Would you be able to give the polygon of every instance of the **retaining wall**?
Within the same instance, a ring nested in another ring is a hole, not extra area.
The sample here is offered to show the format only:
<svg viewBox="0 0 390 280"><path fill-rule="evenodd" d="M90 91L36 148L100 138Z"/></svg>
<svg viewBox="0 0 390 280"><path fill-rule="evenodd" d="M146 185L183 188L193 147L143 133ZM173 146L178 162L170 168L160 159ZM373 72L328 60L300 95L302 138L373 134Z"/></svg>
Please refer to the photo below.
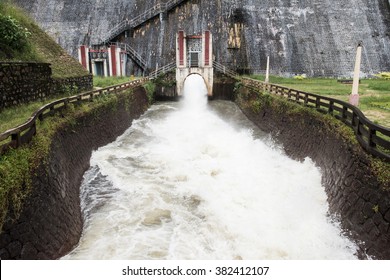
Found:
<svg viewBox="0 0 390 280"><path fill-rule="evenodd" d="M50 95L53 96L60 94L65 93L70 90L74 90L78 92L81 92L91 90L93 87L93 76L91 75L85 75L87 76L75 77L65 78L61 79L57 78L53 78L51 82Z"/></svg>
<svg viewBox="0 0 390 280"><path fill-rule="evenodd" d="M20 217L17 221L8 220L5 224L0 239L0 259L55 259L64 255L74 248L77 244L81 235L83 225L80 206L79 190L84 172L88 169L92 151L113 141L129 127L134 119L138 118L148 107L148 97L143 87L135 88L129 103L121 94L115 109L102 106L97 113L92 113L79 117L76 124L69 124L56 134L52 143L51 150L47 163L41 163L33 179L33 189L31 195L27 198Z"/></svg>
<svg viewBox="0 0 390 280"><path fill-rule="evenodd" d="M360 248L359 257L364 259L369 256L375 259L390 259L390 182L380 182L373 170L371 157L357 143L353 144L335 130L330 127L326 120L321 115L316 117L314 109L302 110L303 106L274 97L251 92L245 88L241 88L237 103L245 114L251 120L264 131L272 134L274 139L282 144L287 155L298 160L302 160L306 157L310 157L322 170L322 183L326 191L330 208L330 213L339 218L342 226L345 231L350 233L352 238L356 240ZM280 102L289 102L289 106L283 106ZM254 109L253 100L259 101ZM298 106L293 111L290 106Z"/></svg>
<svg viewBox="0 0 390 280"><path fill-rule="evenodd" d="M6 108L33 101L40 100L50 96L55 96L59 94L65 93L71 89L77 88L78 91L88 90L92 89L93 83L92 76L88 75L80 77L75 77L60 79L52 78L52 71L49 64L45 63L30 63L8 62L0 62L0 110Z"/></svg>
<svg viewBox="0 0 390 280"><path fill-rule="evenodd" d="M50 92L51 76L52 72L51 71L50 64L42 63L0 63L0 110L5 108L43 98Z"/></svg>

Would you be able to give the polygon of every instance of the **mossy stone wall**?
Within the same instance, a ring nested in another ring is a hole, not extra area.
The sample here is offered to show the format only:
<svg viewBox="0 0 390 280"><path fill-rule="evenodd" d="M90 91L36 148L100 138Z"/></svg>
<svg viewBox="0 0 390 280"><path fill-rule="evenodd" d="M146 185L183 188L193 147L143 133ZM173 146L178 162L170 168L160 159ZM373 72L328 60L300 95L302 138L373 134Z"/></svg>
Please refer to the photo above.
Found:
<svg viewBox="0 0 390 280"><path fill-rule="evenodd" d="M82 115L59 131L54 136L49 155L45 162L41 163L32 178L33 188L23 207L19 218L15 222L9 217L4 225L0 238L0 259L56 259L66 254L76 246L82 233L83 224L80 207L79 191L83 175L88 168L92 151L113 141L129 127L134 119L138 118L148 108L148 101L147 94L142 86L133 90L133 94L125 95L119 95L115 106L102 106L95 110Z"/></svg>

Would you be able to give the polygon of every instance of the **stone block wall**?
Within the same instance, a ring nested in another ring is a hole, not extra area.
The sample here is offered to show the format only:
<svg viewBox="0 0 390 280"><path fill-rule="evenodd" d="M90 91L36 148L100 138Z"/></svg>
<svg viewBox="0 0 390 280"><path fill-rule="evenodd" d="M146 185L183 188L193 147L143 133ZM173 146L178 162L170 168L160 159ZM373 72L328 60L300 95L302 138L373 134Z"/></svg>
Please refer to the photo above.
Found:
<svg viewBox="0 0 390 280"><path fill-rule="evenodd" d="M61 79L55 78L52 79L51 86L50 95L56 95L64 93L71 91L77 91L79 92L91 90L93 87L93 76L91 75L85 75L87 76L75 77Z"/></svg>
<svg viewBox="0 0 390 280"><path fill-rule="evenodd" d="M10 107L26 103L69 92L75 93L72 89L77 89L78 92L82 91L91 90L93 86L93 79L91 75L67 78L62 79L52 78L52 71L49 64L45 63L29 63L7 62L0 62L0 110Z"/></svg>
<svg viewBox="0 0 390 280"><path fill-rule="evenodd" d="M0 63L0 110L9 107L29 102L43 98L50 92L51 76L52 72L49 64L43 63Z"/></svg>

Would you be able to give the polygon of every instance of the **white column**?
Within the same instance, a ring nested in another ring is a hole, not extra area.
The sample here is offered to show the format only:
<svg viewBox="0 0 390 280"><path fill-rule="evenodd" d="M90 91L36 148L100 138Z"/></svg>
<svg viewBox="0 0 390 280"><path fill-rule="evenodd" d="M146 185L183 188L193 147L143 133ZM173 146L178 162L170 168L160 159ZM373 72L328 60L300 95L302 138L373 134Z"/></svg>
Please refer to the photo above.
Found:
<svg viewBox="0 0 390 280"><path fill-rule="evenodd" d="M352 93L350 96L349 101L351 105L358 106L359 104L359 96L358 89L359 91L360 73L361 62L362 50L362 45L360 42L357 47L356 58L355 62L354 75L353 82Z"/></svg>
<svg viewBox="0 0 390 280"><path fill-rule="evenodd" d="M121 77L122 76L121 61L121 49L122 48L118 47L117 46L115 54L116 56L116 73L117 77Z"/></svg>
<svg viewBox="0 0 390 280"><path fill-rule="evenodd" d="M105 77L109 77L110 75L108 68L107 61L107 59L104 59L103 63L104 67L104 75Z"/></svg>
<svg viewBox="0 0 390 280"><path fill-rule="evenodd" d="M92 68L92 75L95 76L96 76L96 66L95 61L96 60L92 59L92 64L91 62L92 66L91 64Z"/></svg>
<svg viewBox="0 0 390 280"><path fill-rule="evenodd" d="M269 83L269 72L270 60L269 56L267 56L267 60L266 71L265 83Z"/></svg>

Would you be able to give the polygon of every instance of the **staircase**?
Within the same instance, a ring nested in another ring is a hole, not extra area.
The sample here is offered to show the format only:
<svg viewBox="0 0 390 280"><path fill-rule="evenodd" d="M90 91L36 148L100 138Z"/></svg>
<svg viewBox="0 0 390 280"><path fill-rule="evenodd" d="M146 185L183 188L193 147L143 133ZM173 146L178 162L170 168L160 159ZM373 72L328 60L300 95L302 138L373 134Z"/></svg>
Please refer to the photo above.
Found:
<svg viewBox="0 0 390 280"><path fill-rule="evenodd" d="M114 45L119 47L123 50L128 54L129 54L132 60L144 71L148 70L147 69L147 64L146 62L139 53L136 52L130 45L125 43L120 43L116 42L114 43L110 43L110 45Z"/></svg>
<svg viewBox="0 0 390 280"><path fill-rule="evenodd" d="M93 43L93 45L102 45L106 44L116 37L122 33L127 30L133 29L146 22L154 18L162 13L166 13L182 3L189 0L170 0L164 3L159 3L153 7L147 10L143 13L135 17L130 20L124 20L118 24L108 31L107 36L103 38L100 38Z"/></svg>
<svg viewBox="0 0 390 280"><path fill-rule="evenodd" d="M172 62L172 63L166 65L162 67L157 69L149 74L149 79L151 80L155 79L159 76L167 73L171 71L176 69L176 62Z"/></svg>
<svg viewBox="0 0 390 280"><path fill-rule="evenodd" d="M237 78L235 77L239 76L237 73L232 70L231 70L220 63L216 61L213 61L213 65L214 69L223 74L232 78Z"/></svg>

